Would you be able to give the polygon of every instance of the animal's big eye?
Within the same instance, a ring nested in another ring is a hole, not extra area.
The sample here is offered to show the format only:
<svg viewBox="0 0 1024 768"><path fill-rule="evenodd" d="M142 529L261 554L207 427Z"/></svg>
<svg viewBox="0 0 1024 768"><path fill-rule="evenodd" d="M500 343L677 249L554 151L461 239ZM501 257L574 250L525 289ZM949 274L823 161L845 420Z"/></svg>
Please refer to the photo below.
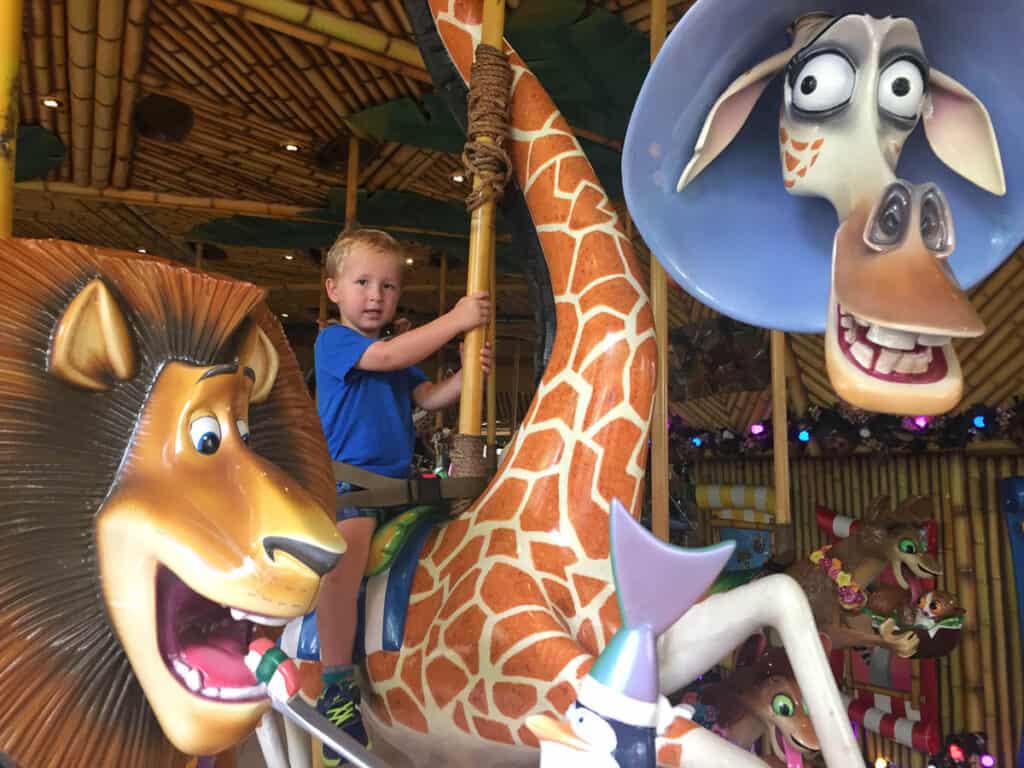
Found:
<svg viewBox="0 0 1024 768"><path fill-rule="evenodd" d="M939 610L940 607L938 602L933 600L929 604L929 609L934 612Z"/></svg>
<svg viewBox="0 0 1024 768"><path fill-rule="evenodd" d="M777 715L781 717L792 717L796 711L796 707L792 698L788 694L779 693L774 696L772 700L772 711Z"/></svg>
<svg viewBox="0 0 1024 768"><path fill-rule="evenodd" d="M900 540L898 545L900 552L908 554L917 554L917 544L911 538L904 538Z"/></svg>
<svg viewBox="0 0 1024 768"><path fill-rule="evenodd" d="M579 706L573 706L566 713L566 717L573 731L578 737L594 747L596 751L614 752L617 745L617 738L611 725L593 711Z"/></svg>
<svg viewBox="0 0 1024 768"><path fill-rule="evenodd" d="M192 421L189 427L190 438L194 447L199 453L207 455L213 454L218 450L221 440L220 425L216 418L208 415L198 417Z"/></svg>
<svg viewBox="0 0 1024 768"><path fill-rule="evenodd" d="M836 53L826 52L813 57L805 62L791 82L793 106L802 111L813 113L827 112L847 103L852 96L856 80L855 71L847 59Z"/></svg>
<svg viewBox="0 0 1024 768"><path fill-rule="evenodd" d="M888 66L880 75L878 95L879 106L886 112L903 118L914 119L918 116L924 95L924 79L921 71L915 63L907 59L900 59Z"/></svg>
<svg viewBox="0 0 1024 768"><path fill-rule="evenodd" d="M236 427L244 443L248 445L250 437L250 432L248 424L245 419L238 419L236 422Z"/></svg>

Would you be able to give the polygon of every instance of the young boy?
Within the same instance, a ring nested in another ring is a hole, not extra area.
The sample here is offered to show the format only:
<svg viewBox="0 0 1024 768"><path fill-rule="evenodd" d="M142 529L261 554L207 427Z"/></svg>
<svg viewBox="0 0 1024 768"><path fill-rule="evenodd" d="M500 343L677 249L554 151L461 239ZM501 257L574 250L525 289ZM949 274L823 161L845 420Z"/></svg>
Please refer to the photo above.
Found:
<svg viewBox="0 0 1024 768"><path fill-rule="evenodd" d="M339 308L341 323L324 328L314 345L318 410L332 458L395 479L409 477L414 439L412 404L427 410L439 410L455 402L461 394L461 372L435 385L414 365L432 355L453 337L488 322L492 306L484 291L461 298L454 309L430 323L381 341L381 330L393 321L400 295L404 257L400 244L385 232L363 229L342 233L328 253L325 270L327 295ZM357 617L357 597L374 529L396 510L346 507L338 512L338 529L347 542L347 551L337 567L324 577L317 618L323 668L324 691L316 705L323 715L365 745L368 741L360 713L360 698L352 663ZM325 747L323 755L327 768L341 764L341 757ZM485 373L491 369L492 352L486 344L479 362ZM346 483L338 483L339 494L354 489Z"/></svg>

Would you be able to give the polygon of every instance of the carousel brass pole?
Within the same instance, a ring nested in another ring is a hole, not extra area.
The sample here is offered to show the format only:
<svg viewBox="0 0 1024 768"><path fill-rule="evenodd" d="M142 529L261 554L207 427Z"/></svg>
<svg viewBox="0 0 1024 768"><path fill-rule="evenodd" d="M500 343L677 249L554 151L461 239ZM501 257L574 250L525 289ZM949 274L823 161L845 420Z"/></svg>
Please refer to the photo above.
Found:
<svg viewBox="0 0 1024 768"><path fill-rule="evenodd" d="M345 224L346 230L355 227L357 222L356 215L359 178L359 139L353 135L349 137L348 152L345 209Z"/></svg>
<svg viewBox="0 0 1024 768"><path fill-rule="evenodd" d="M786 359L786 342L784 332L772 330L770 335L771 343L771 368L773 439L773 461L774 465L776 557L780 562L786 562L793 549L793 530L790 511L790 486L787 414Z"/></svg>
<svg viewBox="0 0 1024 768"><path fill-rule="evenodd" d="M650 266L651 296L656 336L657 362L657 375L652 418L651 485L652 531L659 538L665 541L669 539L668 497L669 491L668 450L668 311L667 278L663 267L652 254ZM652 64L664 42L666 31L666 0L654 0L651 4L650 57Z"/></svg>
<svg viewBox="0 0 1024 768"><path fill-rule="evenodd" d="M478 363L487 332L486 327L480 327L465 333L463 358L466 362L462 371L463 380L460 403L459 420L459 434L479 437L481 433L481 409L483 397L483 381L482 372ZM493 200L487 200L473 211L471 221L467 279L467 294L490 290L490 271L493 267L496 205ZM481 43L501 50L503 45L503 33L505 5L504 0L484 0ZM474 175L474 190L481 186L480 175ZM493 311L495 296L490 296ZM479 141L488 141L488 137L480 137Z"/></svg>
<svg viewBox="0 0 1024 768"><path fill-rule="evenodd" d="M19 121L19 73L22 36L23 0L0 0L0 236L9 237L13 234L16 139Z"/></svg>
<svg viewBox="0 0 1024 768"><path fill-rule="evenodd" d="M441 256L438 296L439 300L438 317L444 315L447 309L447 291L448 259L446 251L442 251ZM436 382L440 384L444 376L444 349L439 349L436 356L437 363ZM444 413L442 409L435 412L435 430L441 430L444 425Z"/></svg>
<svg viewBox="0 0 1024 768"><path fill-rule="evenodd" d="M195 261L194 266L195 270L200 272L204 270L204 246L202 242L197 242L195 245Z"/></svg>

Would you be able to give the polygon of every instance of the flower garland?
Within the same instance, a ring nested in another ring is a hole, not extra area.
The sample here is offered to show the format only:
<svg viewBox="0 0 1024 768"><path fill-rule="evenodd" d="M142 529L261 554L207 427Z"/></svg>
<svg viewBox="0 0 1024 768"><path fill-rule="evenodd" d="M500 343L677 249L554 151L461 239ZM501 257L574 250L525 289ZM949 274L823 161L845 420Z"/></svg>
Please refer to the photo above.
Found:
<svg viewBox="0 0 1024 768"><path fill-rule="evenodd" d="M839 601L842 608L851 611L862 609L867 601L867 596L848 571L843 570L843 563L839 558L827 556L833 545L829 544L823 546L809 555L810 561L819 566L838 587Z"/></svg>

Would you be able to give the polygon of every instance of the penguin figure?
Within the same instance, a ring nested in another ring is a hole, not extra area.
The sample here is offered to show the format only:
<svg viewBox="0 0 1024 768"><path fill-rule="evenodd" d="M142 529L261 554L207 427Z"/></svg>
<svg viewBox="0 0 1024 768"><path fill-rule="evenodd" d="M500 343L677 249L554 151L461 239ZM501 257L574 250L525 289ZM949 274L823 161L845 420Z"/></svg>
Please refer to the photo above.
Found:
<svg viewBox="0 0 1024 768"><path fill-rule="evenodd" d="M689 708L673 708L659 692L656 639L702 596L729 559L735 547L733 541L702 549L681 549L662 543L632 518L618 500L613 500L610 513L612 570L623 624L579 684L578 697L560 721L543 714L528 718L527 725L541 743L540 768L656 768L655 738L677 715L690 716Z"/></svg>

